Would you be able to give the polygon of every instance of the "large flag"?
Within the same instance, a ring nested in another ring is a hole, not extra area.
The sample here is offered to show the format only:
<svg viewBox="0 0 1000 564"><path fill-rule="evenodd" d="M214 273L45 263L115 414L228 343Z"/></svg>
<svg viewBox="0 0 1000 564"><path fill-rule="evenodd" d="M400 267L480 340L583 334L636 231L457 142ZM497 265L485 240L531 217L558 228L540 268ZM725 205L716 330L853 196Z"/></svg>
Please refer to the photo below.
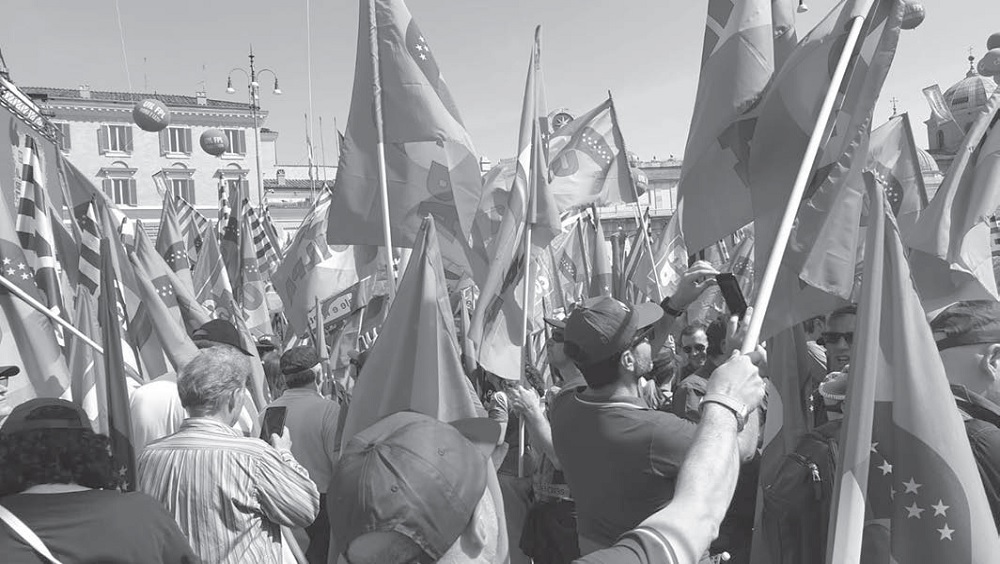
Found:
<svg viewBox="0 0 1000 564"><path fill-rule="evenodd" d="M211 231L211 222L192 205L181 197L175 197L174 200L177 210L177 217L183 237L187 244L188 256L191 262L196 262L200 250L203 243L203 237Z"/></svg>
<svg viewBox="0 0 1000 564"><path fill-rule="evenodd" d="M925 88L922 91L927 101L931 111L931 119L935 120L935 125L942 129L949 129L950 133L959 139L964 138L965 132L958 123L951 111L950 107L944 98L939 85L935 84Z"/></svg>
<svg viewBox="0 0 1000 564"><path fill-rule="evenodd" d="M393 247L412 247L424 216L435 216L446 271L454 282L463 275L472 276L468 241L482 188L477 154L426 38L402 0L378 0L361 4L354 87L343 152L334 188L334 203L329 207L330 227L326 237L330 244L384 245L382 209L377 162L379 143L383 142L390 223ZM381 132L373 119L373 113L384 118ZM381 83L381 97L373 96L376 79ZM373 41L378 47L374 54L371 48ZM373 75L373 66L380 72Z"/></svg>
<svg viewBox="0 0 1000 564"><path fill-rule="evenodd" d="M526 260L529 245L540 253L561 230L555 204L547 188L543 139L548 130L541 73L541 26L536 31L527 75L519 134L517 168L496 240L496 250L471 323L470 335L478 347L479 362L487 370L509 380L519 380L522 369L522 347L525 341L523 326L525 311L523 284L525 280L535 280L529 271L530 261ZM526 242L525 231L530 226L532 239ZM533 304L533 298L528 297L528 304Z"/></svg>
<svg viewBox="0 0 1000 564"><path fill-rule="evenodd" d="M473 247L472 264L475 283L481 287L485 284L492 261L486 259L496 256L498 239L502 226L503 218L507 213L511 190L514 178L517 172L517 160L502 160L492 167L483 177L483 187L482 198L474 219L471 239Z"/></svg>
<svg viewBox="0 0 1000 564"><path fill-rule="evenodd" d="M746 188L748 183L746 165L754 122L744 118L758 103L775 70L771 0L710 0L702 55L701 72L678 192L681 219L680 229L691 252L704 249L752 220L750 195Z"/></svg>
<svg viewBox="0 0 1000 564"><path fill-rule="evenodd" d="M54 209L48 198L48 192L43 183L43 178L34 138L25 136L25 160L22 173L23 186L19 203L16 224L17 234L29 267L34 270L35 281L44 296L43 303L58 314L62 313L62 295L58 273L54 234L51 213Z"/></svg>
<svg viewBox="0 0 1000 564"><path fill-rule="evenodd" d="M280 261L278 254L265 228L266 215L262 220L261 214L254 207L247 205L245 212L249 219L250 223L250 231L252 235L252 241L257 260L260 266L260 270L267 280L271 278Z"/></svg>
<svg viewBox="0 0 1000 564"><path fill-rule="evenodd" d="M894 562L994 563L1000 551L1000 542L968 439L923 309L913 287L905 252L881 189L872 189L872 211L866 246L865 273L858 316L857 343L846 402L847 408L830 524L828 563L858 562L867 506L877 524L887 528L891 536L891 557Z"/></svg>
<svg viewBox="0 0 1000 564"><path fill-rule="evenodd" d="M176 273L179 279L187 285L188 290L193 290L193 284L191 276L191 265L188 253L187 243L183 237L175 204L175 199L169 190L164 195L162 212L155 246L156 250L164 259L172 271Z"/></svg>
<svg viewBox="0 0 1000 564"><path fill-rule="evenodd" d="M71 393L70 376L60 347L56 340L54 323L5 288L0 288L0 356L5 364L18 365L21 369L21 375L9 380L6 399L9 405L16 405L36 397L63 397L68 399ZM0 201L0 275L36 300L44 303L44 297L35 283L35 274L28 264L14 229L14 216L8 206L8 199L4 196Z"/></svg>
<svg viewBox="0 0 1000 564"><path fill-rule="evenodd" d="M101 289L98 302L98 315L103 334L104 361L103 366L105 380L108 434L110 441L111 453L119 481L119 488L125 491L134 491L136 486L136 459L131 433L129 401L126 385L125 363L121 343L118 309L118 293L110 240L103 239L101 245L102 267Z"/></svg>
<svg viewBox="0 0 1000 564"><path fill-rule="evenodd" d="M251 215L244 215L241 224L241 245L242 249L241 258L242 274L240 278L241 286L236 289L236 299L241 308L241 312L248 328L254 337L259 337L273 334L265 294L265 286L259 264L257 248L255 244L251 224Z"/></svg>
<svg viewBox="0 0 1000 564"><path fill-rule="evenodd" d="M908 230L916 221L918 215L929 203L917 154L917 149L907 113L892 116L889 121L871 132L869 152L869 170L882 179L893 212L897 219L901 232L905 236Z"/></svg>
<svg viewBox="0 0 1000 564"><path fill-rule="evenodd" d="M946 176L930 204L920 215L915 227L905 235L905 243L910 249L917 287L926 308L931 311L963 299L999 299L992 263L989 226L986 220L1000 205L1000 90L990 99L974 122Z"/></svg>
<svg viewBox="0 0 1000 564"><path fill-rule="evenodd" d="M549 188L560 211L587 206L591 204L602 205L636 201L627 155L620 141L622 137L614 114L613 101L609 98L597 107L554 132L549 141L549 171L551 178Z"/></svg>
<svg viewBox="0 0 1000 564"><path fill-rule="evenodd" d="M87 414L93 428L96 432L108 434L106 392L103 381L103 369L101 358L91 346L71 333L67 337L67 350L68 368L73 375L71 385L72 401L81 407ZM96 301L92 295L82 293L77 297L73 319L73 325L95 342L102 342L101 334L95 313Z"/></svg>
<svg viewBox="0 0 1000 564"><path fill-rule="evenodd" d="M262 221L263 228L273 250L277 256L277 263L284 257L284 246L286 236L283 229L275 223L270 214L269 205L265 196L264 202L261 207Z"/></svg>
<svg viewBox="0 0 1000 564"><path fill-rule="evenodd" d="M638 291L650 297L659 295L668 296L673 293L682 274L687 270L688 262L688 254L680 228L680 217L675 213L670 219L652 248L653 259L639 261L632 279Z"/></svg>
<svg viewBox="0 0 1000 564"><path fill-rule="evenodd" d="M80 243L79 280L92 296L96 291L100 280L100 232L94 202L89 200L82 205L80 216L76 218L80 231Z"/></svg>
<svg viewBox="0 0 1000 564"><path fill-rule="evenodd" d="M213 236L205 236L204 243L200 256L193 273L194 290L197 302L205 308L213 319L224 319L232 321L239 314L237 309L229 276L224 263L222 259L217 238Z"/></svg>

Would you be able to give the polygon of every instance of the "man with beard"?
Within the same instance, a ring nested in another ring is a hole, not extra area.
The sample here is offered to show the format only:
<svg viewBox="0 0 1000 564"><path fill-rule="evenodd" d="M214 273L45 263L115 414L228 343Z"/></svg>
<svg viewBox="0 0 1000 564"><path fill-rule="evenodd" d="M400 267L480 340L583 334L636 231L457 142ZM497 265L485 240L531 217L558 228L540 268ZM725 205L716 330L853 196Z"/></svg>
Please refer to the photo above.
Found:
<svg viewBox="0 0 1000 564"><path fill-rule="evenodd" d="M673 497L680 466L694 439L696 424L672 414L649 409L638 393L638 380L652 370L650 335L663 316L663 309L654 304L629 305L609 297L600 297L584 301L567 319L564 335L566 352L579 367L587 384L557 398L552 409L551 422L554 448L577 506L578 532L582 555L613 545L620 536L669 503ZM740 425L740 455L745 461L753 454L757 440L757 416L737 408Z"/></svg>

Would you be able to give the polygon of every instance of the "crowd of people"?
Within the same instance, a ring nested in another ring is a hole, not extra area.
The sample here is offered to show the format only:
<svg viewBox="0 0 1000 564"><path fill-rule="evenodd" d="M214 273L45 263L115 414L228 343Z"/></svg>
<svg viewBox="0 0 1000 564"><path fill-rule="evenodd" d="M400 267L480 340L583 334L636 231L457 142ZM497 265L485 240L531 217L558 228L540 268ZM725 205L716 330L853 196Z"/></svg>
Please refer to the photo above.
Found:
<svg viewBox="0 0 1000 564"><path fill-rule="evenodd" d="M467 563L603 564L749 562L756 541L783 549L771 562L821 562L825 557L830 494L850 377L857 309L851 305L802 324L803 352L812 366L798 380L809 431L771 477L761 474L760 457L767 411L767 352L762 346L749 355L738 351L749 318L724 315L708 324L686 324L684 312L714 281L715 269L698 261L682 276L675 292L661 303L628 304L606 296L584 300L563 319L547 319L547 378L535 372L520 382L505 381L478 368L468 374L483 417L445 422L410 410L392 414L349 438L341 434L350 399L325 385L323 361L311 345L262 355L273 401L254 418L247 386L256 357L241 346L238 331L226 321L213 320L193 333L200 352L180 369L131 391L132 438L137 458L137 484L123 484L109 450L109 437L94 432L83 409L68 401L44 397L12 407L0 428L0 549L3 562L324 562L352 564ZM930 322L996 519L1000 525L1000 303L970 300L947 307ZM866 526L863 561L888 563L888 531ZM499 477L502 501L486 487L491 472ZM353 378L363 374L364 354L355 355ZM10 367L0 370L0 380L18 375ZM284 414L276 428L268 418L275 411Z"/></svg>

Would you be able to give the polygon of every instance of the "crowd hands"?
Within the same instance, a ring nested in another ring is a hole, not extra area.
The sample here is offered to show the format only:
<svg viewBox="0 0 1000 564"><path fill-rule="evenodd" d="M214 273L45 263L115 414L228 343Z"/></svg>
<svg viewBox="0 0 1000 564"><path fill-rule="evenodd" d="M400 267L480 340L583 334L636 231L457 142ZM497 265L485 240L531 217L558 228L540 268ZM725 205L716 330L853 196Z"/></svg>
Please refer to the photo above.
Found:
<svg viewBox="0 0 1000 564"><path fill-rule="evenodd" d="M6 525L0 541L4 562L343 562L347 564L433 562L504 562L545 564L750 562L760 469L761 436L767 409L767 354L759 344L752 354L740 354L752 309L741 318L724 314L707 325L687 324L683 312L715 283L712 265L698 261L682 276L674 293L660 304L628 304L607 297L584 300L563 319L547 319L546 363L528 368L524 381L506 381L477 367L467 372L483 408L483 419L444 423L410 411L390 415L353 437L340 436L350 404L350 380L332 386L312 346L262 355L275 408L283 408L283 422L261 434L267 411L247 422L247 383L253 361L233 329L213 321L198 331L199 354L182 369L138 388L130 398L138 468L133 477L110 456L108 437L94 433L85 413L74 404L56 399L36 399L14 408L0 430L0 503L29 530L25 535ZM1000 307L973 302L954 305L931 324L952 344L939 344L960 408L969 416L994 408L999 425ZM811 433L829 443L839 441L857 311L850 306L803 324L808 356L815 367L799 377ZM1000 431L995 427L972 444L985 479L1000 487ZM802 508L781 508L764 500L764 511L782 509L786 528ZM368 351L352 353L352 379L359 377ZM797 561L821 562L826 549L821 542ZM963 353L987 357L977 373ZM832 480L833 468L820 468L822 480ZM868 550L865 562L882 562Z"/></svg>

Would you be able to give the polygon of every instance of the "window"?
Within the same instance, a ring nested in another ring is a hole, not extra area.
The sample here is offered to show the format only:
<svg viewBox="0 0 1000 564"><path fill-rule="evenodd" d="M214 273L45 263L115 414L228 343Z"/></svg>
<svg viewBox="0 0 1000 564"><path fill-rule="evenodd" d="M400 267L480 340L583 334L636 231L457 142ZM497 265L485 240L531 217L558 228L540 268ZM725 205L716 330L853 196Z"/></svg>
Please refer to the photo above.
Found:
<svg viewBox="0 0 1000 564"><path fill-rule="evenodd" d="M194 180L189 178L181 179L170 179L172 193L175 197L179 197L191 204L195 204L195 199Z"/></svg>
<svg viewBox="0 0 1000 564"><path fill-rule="evenodd" d="M937 141L937 150L945 150L945 135L943 131L939 130L936 135Z"/></svg>
<svg viewBox="0 0 1000 564"><path fill-rule="evenodd" d="M227 154L246 155L246 133L244 130L230 129L225 129L224 131L229 143L229 150Z"/></svg>
<svg viewBox="0 0 1000 564"><path fill-rule="evenodd" d="M71 149L70 124L66 123L56 123L55 125L57 132L57 145L60 150L64 152L69 152Z"/></svg>
<svg viewBox="0 0 1000 564"><path fill-rule="evenodd" d="M137 205L136 192L136 181L131 178L110 178L103 181L105 193L112 198L115 203L121 205L133 206Z"/></svg>
<svg viewBox="0 0 1000 564"><path fill-rule="evenodd" d="M166 151L173 153L191 154L192 149L191 132L189 128L171 127L167 129L167 142Z"/></svg>
<svg viewBox="0 0 1000 564"><path fill-rule="evenodd" d="M99 150L101 154L111 153L124 153L128 154L132 152L132 131L130 126L124 125L104 125L98 130L99 138Z"/></svg>

